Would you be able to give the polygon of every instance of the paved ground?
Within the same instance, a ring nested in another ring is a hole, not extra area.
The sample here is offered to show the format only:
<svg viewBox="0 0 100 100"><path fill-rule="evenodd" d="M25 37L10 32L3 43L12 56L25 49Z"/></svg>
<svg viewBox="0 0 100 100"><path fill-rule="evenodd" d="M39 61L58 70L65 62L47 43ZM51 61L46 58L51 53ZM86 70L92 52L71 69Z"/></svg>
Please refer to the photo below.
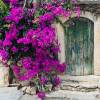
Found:
<svg viewBox="0 0 100 100"><path fill-rule="evenodd" d="M88 93L84 92L69 91L63 90L58 90L60 91L56 91L52 93L48 94L47 93L47 97L46 100L100 100L100 92L99 91L89 92ZM22 92L18 91L17 90L15 87L8 87L10 88L4 87L6 88L0 88L0 100L40 100L36 98L38 97L34 96L24 95L23 97Z"/></svg>
<svg viewBox="0 0 100 100"><path fill-rule="evenodd" d="M21 92L17 91L18 90L14 87L15 88L9 88L3 87L5 88L0 88L0 100L18 100L18 98L23 94Z"/></svg>
<svg viewBox="0 0 100 100"><path fill-rule="evenodd" d="M64 100L100 100L100 93L98 91L92 92L87 92L89 93L83 92L73 91L59 90L58 92L52 93L50 96L49 94L49 98L51 96L52 97L56 96L57 97L62 97L60 96L65 97L67 98L63 99ZM51 100L52 100L52 99L51 98Z"/></svg>

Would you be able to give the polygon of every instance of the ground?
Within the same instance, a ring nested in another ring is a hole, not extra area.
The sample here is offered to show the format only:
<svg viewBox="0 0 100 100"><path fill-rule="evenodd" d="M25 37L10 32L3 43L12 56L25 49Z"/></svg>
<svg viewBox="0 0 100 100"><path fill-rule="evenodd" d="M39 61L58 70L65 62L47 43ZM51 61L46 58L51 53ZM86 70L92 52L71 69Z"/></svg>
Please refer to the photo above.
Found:
<svg viewBox="0 0 100 100"><path fill-rule="evenodd" d="M47 94L47 96L45 100L100 100L100 95L99 91L87 92L72 91L64 90L60 90L53 92L49 94ZM0 88L0 100L40 100L38 99L37 98L37 97L33 95L33 96L26 95L22 95L22 92L17 90L16 87L2 87L4 88Z"/></svg>
<svg viewBox="0 0 100 100"><path fill-rule="evenodd" d="M62 77L63 80L61 85L59 89L55 91L48 94L46 94L46 99L44 100L100 100L100 76L91 75L89 76L66 76ZM17 90L17 88L15 87L1 87L0 90L0 100L39 100L36 95L30 96L32 95L23 95L23 94L21 90Z"/></svg>

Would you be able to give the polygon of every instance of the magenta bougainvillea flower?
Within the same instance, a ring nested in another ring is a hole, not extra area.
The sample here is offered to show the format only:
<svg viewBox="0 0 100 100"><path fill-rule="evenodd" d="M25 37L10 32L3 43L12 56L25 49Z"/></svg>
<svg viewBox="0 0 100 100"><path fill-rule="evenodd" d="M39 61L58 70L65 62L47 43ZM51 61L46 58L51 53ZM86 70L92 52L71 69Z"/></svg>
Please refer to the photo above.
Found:
<svg viewBox="0 0 100 100"><path fill-rule="evenodd" d="M18 47L17 49L14 45L11 49L11 51L15 53L18 52Z"/></svg>
<svg viewBox="0 0 100 100"><path fill-rule="evenodd" d="M13 43L9 40L5 39L3 42L3 46L6 47L7 46L11 46L12 44Z"/></svg>
<svg viewBox="0 0 100 100"><path fill-rule="evenodd" d="M45 92L41 91L37 93L38 97L42 99L40 100L44 100L45 96Z"/></svg>
<svg viewBox="0 0 100 100"><path fill-rule="evenodd" d="M11 4L17 4L18 2L18 0L7 0L10 1Z"/></svg>
<svg viewBox="0 0 100 100"><path fill-rule="evenodd" d="M1 49L0 52L0 56L2 57L2 61L3 59L4 61L8 59L8 53L5 49Z"/></svg>
<svg viewBox="0 0 100 100"><path fill-rule="evenodd" d="M48 21L52 21L54 19L53 14L54 13L49 12L47 13L43 14L45 15L40 16L40 20L41 22Z"/></svg>
<svg viewBox="0 0 100 100"><path fill-rule="evenodd" d="M17 43L21 44L19 43L26 44L30 44L31 40L27 38L21 38L17 40Z"/></svg>
<svg viewBox="0 0 100 100"><path fill-rule="evenodd" d="M57 76L55 77L54 78L54 82L55 86L59 86L60 82L61 84L61 79Z"/></svg>
<svg viewBox="0 0 100 100"><path fill-rule="evenodd" d="M27 1L25 4L24 0L9 0L11 1L6 3L8 4L9 2L10 6L9 13L2 19L7 25L6 24L7 27L3 29L0 29L0 34L1 32L3 36L1 37L0 44L0 55L2 59L3 62L7 65L10 60L12 65L12 67L15 77L20 81L28 81L33 84L33 85L36 89L36 92L38 96L39 97L43 100L45 96L45 91L50 90L48 86L48 85L52 85L52 89L53 89L61 83L61 79L57 75L62 74L66 71L66 66L65 62L61 63L58 58L58 53L60 53L60 45L58 41L57 36L56 30L54 26L54 22L59 22L59 17L63 17L67 19L69 19L74 12L78 18L80 15L80 7L76 4L76 0L51 0L51 2L46 3L44 2L40 4L35 4L32 2L28 2L31 0L25 0Z"/></svg>
<svg viewBox="0 0 100 100"><path fill-rule="evenodd" d="M26 57L22 59L22 64L25 69L30 69L32 66L32 58L30 57Z"/></svg>
<svg viewBox="0 0 100 100"><path fill-rule="evenodd" d="M13 21L17 23L23 18L24 13L24 9L21 7L15 7L11 9L9 17L9 20Z"/></svg>
<svg viewBox="0 0 100 100"><path fill-rule="evenodd" d="M21 48L22 51L27 52L29 49L30 48L26 46L26 47Z"/></svg>
<svg viewBox="0 0 100 100"><path fill-rule="evenodd" d="M45 76L40 78L41 84L45 85L48 81L48 77Z"/></svg>

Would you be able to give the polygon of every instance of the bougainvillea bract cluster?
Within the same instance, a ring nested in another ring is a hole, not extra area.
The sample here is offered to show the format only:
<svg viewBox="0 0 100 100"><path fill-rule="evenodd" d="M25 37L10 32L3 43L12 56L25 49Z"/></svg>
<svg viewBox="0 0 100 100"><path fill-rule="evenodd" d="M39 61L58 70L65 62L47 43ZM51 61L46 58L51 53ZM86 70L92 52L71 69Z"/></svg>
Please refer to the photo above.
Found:
<svg viewBox="0 0 100 100"><path fill-rule="evenodd" d="M8 65L12 66L13 71L16 78L21 81L27 81L31 82L36 89L36 93L42 100L45 96L44 91L48 90L47 84L52 84L52 89L57 86L62 82L58 76L58 75L63 73L66 69L66 64L64 63L60 63L60 62L58 58L58 54L60 51L60 46L57 39L56 30L54 26L52 25L56 20L56 18L61 17L70 18L74 12L79 18L80 14L80 9L76 4L76 0L53 0L50 2L45 2L34 4L34 2L31 2L29 6L26 2L26 7L24 0L9 0L9 2L7 2L7 0L4 2L10 5L9 12L3 19L3 23L7 24L7 28L5 29L0 28L0 34L2 34L2 36L0 42L0 55L2 58L2 62ZM24 7L21 5L24 4ZM26 1L30 1L32 0L28 0Z"/></svg>

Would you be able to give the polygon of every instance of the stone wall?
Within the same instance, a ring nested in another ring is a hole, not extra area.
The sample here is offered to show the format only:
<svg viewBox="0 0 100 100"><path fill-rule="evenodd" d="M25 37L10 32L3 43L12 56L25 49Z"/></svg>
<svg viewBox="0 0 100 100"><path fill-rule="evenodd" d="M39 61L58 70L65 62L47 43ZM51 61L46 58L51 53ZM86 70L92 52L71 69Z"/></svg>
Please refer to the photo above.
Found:
<svg viewBox="0 0 100 100"><path fill-rule="evenodd" d="M8 86L9 82L8 80L9 74L9 68L5 67L0 61L0 87L4 86Z"/></svg>
<svg viewBox="0 0 100 100"><path fill-rule="evenodd" d="M94 74L96 75L100 75L100 17L98 17L94 24Z"/></svg>

